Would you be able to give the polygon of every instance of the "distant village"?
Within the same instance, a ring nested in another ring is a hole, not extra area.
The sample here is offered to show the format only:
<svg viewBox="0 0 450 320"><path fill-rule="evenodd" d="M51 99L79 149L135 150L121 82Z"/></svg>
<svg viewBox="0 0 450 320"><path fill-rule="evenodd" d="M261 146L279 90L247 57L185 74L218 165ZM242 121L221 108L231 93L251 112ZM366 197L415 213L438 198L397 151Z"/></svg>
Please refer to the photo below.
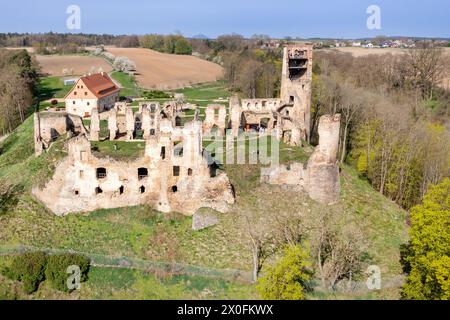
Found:
<svg viewBox="0 0 450 320"><path fill-rule="evenodd" d="M450 40L444 39L428 39L406 38L399 38L377 37L372 39L348 39L344 40L338 39L308 39L308 42L314 43L314 49L331 48L353 47L360 48L403 48L401 49L415 48L418 42L429 42L438 47L450 47ZM263 49L274 49L283 45L283 43L295 40L290 38L280 40L276 39L265 40L261 47Z"/></svg>

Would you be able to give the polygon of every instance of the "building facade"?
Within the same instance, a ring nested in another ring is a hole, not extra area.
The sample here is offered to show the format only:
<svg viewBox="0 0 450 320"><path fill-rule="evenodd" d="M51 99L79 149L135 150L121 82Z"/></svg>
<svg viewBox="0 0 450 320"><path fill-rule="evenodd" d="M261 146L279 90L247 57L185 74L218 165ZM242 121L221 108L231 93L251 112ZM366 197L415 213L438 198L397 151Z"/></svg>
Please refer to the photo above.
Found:
<svg viewBox="0 0 450 320"><path fill-rule="evenodd" d="M89 117L93 108L96 108L100 112L111 109L119 99L119 92L120 90L106 73L100 73L81 77L69 92L64 99L65 99L66 110L68 114L75 115L82 117Z"/></svg>

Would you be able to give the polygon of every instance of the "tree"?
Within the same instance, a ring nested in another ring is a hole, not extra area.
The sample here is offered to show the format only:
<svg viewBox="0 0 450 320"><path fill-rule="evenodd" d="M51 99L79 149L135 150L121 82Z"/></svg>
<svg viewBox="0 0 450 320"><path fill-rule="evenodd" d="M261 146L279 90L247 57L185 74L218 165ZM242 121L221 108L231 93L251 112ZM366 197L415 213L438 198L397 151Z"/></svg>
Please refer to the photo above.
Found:
<svg viewBox="0 0 450 320"><path fill-rule="evenodd" d="M404 299L433 300L450 300L450 230L449 226L450 216L450 179L446 178L439 184L431 187L425 196L422 204L418 205L411 210L411 216L410 243L408 253L405 259L410 267L410 271L406 283L403 288L402 295Z"/></svg>
<svg viewBox="0 0 450 320"><path fill-rule="evenodd" d="M315 263L321 282L322 288L330 290L335 290L341 281L346 280L347 285L351 286L354 279L361 275L363 270L363 264L367 256L368 242L360 227L353 221L353 217L338 209L334 211L330 208L325 208L320 206L310 215L311 225L310 240L311 254L315 259Z"/></svg>
<svg viewBox="0 0 450 320"><path fill-rule="evenodd" d="M311 279L312 273L309 269L310 265L308 261L308 253L298 245L290 245L284 250L283 257L272 267L270 267L266 274L260 278L257 287L257 289L263 299L272 300L301 300L305 299L305 292L308 288L307 282Z"/></svg>
<svg viewBox="0 0 450 320"><path fill-rule="evenodd" d="M446 71L446 62L443 49L434 47L429 44L422 44L417 48L409 50L402 66L407 76L407 81L411 83L413 88L420 91L424 99L432 99L433 95L434 89L442 80Z"/></svg>
<svg viewBox="0 0 450 320"><path fill-rule="evenodd" d="M118 39L117 46L120 47L139 47L140 43L138 37L134 35L130 36L123 36Z"/></svg>
<svg viewBox="0 0 450 320"><path fill-rule="evenodd" d="M180 55L191 55L192 53L192 47L190 43L184 38L181 38L177 40L175 44L175 52L173 53Z"/></svg>

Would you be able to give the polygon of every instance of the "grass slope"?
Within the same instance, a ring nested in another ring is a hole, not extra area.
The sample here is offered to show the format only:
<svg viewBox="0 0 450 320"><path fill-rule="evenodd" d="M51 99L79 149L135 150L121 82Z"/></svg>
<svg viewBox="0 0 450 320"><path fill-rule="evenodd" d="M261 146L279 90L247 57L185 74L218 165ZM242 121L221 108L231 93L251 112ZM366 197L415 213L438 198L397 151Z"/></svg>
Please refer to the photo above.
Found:
<svg viewBox="0 0 450 320"><path fill-rule="evenodd" d="M126 73L116 71L111 73L111 77L120 84L121 88L120 95L123 96L139 96L140 92L140 91L136 82L133 77Z"/></svg>

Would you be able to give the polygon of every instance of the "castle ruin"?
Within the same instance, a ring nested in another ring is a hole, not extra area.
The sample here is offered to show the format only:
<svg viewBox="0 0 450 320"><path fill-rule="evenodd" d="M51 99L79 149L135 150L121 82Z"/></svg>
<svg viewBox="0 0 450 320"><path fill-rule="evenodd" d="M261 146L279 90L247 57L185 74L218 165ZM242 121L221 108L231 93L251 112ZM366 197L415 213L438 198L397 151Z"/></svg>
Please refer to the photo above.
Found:
<svg viewBox="0 0 450 320"><path fill-rule="evenodd" d="M173 101L161 104L157 102L141 102L137 110L122 102L116 102L113 108L101 112L95 107L90 111L89 126L79 116L59 111L36 113L34 117L36 156L42 154L58 136L69 133L68 156L57 166L53 177L44 188L34 188L33 194L56 214L63 215L73 212L147 204L162 212L176 211L192 216L199 208L206 207L225 213L235 201L233 188L226 174L216 170L217 166L210 154L203 147L203 135L225 136L232 139L247 131L254 131L272 136L292 146L299 146L310 138L310 107L312 79L312 46L295 44L284 48L280 98L240 99L236 96L230 97L228 113L225 105L213 104L206 106L204 122L200 120L199 107L185 102L180 96ZM319 144L307 163L293 163L289 165L273 165L261 171L261 182L265 183L291 186L309 194L312 199L322 203L333 203L339 200L339 168L337 160L340 124L340 115L322 116L319 123ZM145 146L143 154L136 159L120 160L102 156L92 151L92 143L106 140L140 143ZM195 110L195 115L186 122L182 121L185 110Z"/></svg>

